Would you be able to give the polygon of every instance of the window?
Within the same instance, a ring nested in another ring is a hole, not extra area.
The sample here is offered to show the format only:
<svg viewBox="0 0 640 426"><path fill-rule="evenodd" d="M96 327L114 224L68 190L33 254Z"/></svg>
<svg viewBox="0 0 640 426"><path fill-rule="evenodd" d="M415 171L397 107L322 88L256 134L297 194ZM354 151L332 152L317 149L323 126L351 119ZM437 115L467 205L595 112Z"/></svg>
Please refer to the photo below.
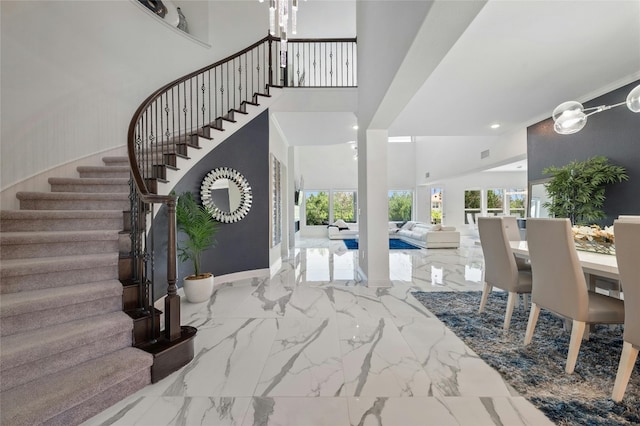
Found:
<svg viewBox="0 0 640 426"><path fill-rule="evenodd" d="M481 211L481 190L465 190L464 196L465 200L465 204L464 208L465 214L465 224L472 224L472 225L476 223L476 217Z"/></svg>
<svg viewBox="0 0 640 426"><path fill-rule="evenodd" d="M525 218L525 203L526 199L527 191L523 189L508 189L506 193L507 197L508 205L509 209L508 214L514 216L521 218Z"/></svg>
<svg viewBox="0 0 640 426"><path fill-rule="evenodd" d="M442 188L431 188L430 204L431 218L431 224L442 224L442 214L443 210L442 205Z"/></svg>
<svg viewBox="0 0 640 426"><path fill-rule="evenodd" d="M412 217L412 213L413 195L412 191L389 191L389 221L409 221Z"/></svg>
<svg viewBox="0 0 640 426"><path fill-rule="evenodd" d="M319 225L328 224L329 218L329 196L327 191L305 191L305 203L306 225Z"/></svg>
<svg viewBox="0 0 640 426"><path fill-rule="evenodd" d="M346 222L356 222L357 215L356 212L357 205L356 200L356 191L332 191L333 209L333 221L340 219L344 220Z"/></svg>
<svg viewBox="0 0 640 426"><path fill-rule="evenodd" d="M487 212L490 216L495 215L504 214L504 189L488 189L487 192Z"/></svg>

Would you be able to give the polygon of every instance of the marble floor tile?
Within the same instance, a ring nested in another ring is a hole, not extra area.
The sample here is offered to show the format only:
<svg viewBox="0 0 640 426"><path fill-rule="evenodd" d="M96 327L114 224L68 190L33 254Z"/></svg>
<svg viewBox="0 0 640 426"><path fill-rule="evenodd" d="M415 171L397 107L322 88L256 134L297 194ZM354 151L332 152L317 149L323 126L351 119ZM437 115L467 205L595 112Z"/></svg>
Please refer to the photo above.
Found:
<svg viewBox="0 0 640 426"><path fill-rule="evenodd" d="M323 318L319 319L293 318L278 320L278 332L254 394L262 396L339 396L344 386L344 377L336 323L335 319Z"/></svg>
<svg viewBox="0 0 640 426"><path fill-rule="evenodd" d="M311 398L289 397L254 397L242 424L244 426L337 426L349 424L349 417L347 399L340 397L325 397Z"/></svg>
<svg viewBox="0 0 640 426"><path fill-rule="evenodd" d="M383 397L361 397L357 398L348 398L350 425L355 426L444 426L449 425L472 426L487 426L504 425L515 426L532 425L541 426L554 425L549 420L522 397L475 398L471 397L452 397L446 398L424 397L405 398Z"/></svg>
<svg viewBox="0 0 640 426"><path fill-rule="evenodd" d="M441 399L456 418L461 426L491 426L498 425L521 426L551 426L555 423L552 422L523 397L482 397L478 398L470 397L448 397Z"/></svg>
<svg viewBox="0 0 640 426"><path fill-rule="evenodd" d="M112 426L127 426L132 425L139 420L144 417L158 399L160 397L146 397L142 395L140 391L124 399L93 417L82 423L81 426Z"/></svg>
<svg viewBox="0 0 640 426"><path fill-rule="evenodd" d="M199 425L222 426L237 426L241 425L252 398L242 398L224 397L220 398L210 397L145 397L146 412L136 415L132 412L120 413L105 419L95 418L90 422L86 422L84 426L88 426L96 424L105 425L140 426Z"/></svg>
<svg viewBox="0 0 640 426"><path fill-rule="evenodd" d="M433 395L440 396L511 396L510 389L498 373L480 358L443 324L437 319L407 318L394 320L401 334L413 351L423 368L427 373L431 381Z"/></svg>
<svg viewBox="0 0 640 426"><path fill-rule="evenodd" d="M393 426L428 425L551 425L541 412L519 395L493 370L411 295L412 291L455 291L482 290L482 249L471 240L463 238L459 249L428 249L391 251L390 256L391 287L368 288L357 274L357 250L347 250L342 241L297 238L295 248L276 274L218 283L210 301L197 304L181 303L182 324L198 327L194 361L157 383L148 386L85 422L84 426L111 425L251 425L330 426L357 425Z"/></svg>
<svg viewBox="0 0 640 426"><path fill-rule="evenodd" d="M360 397L356 398L348 398L349 413L351 426L425 426L429 425L438 426L456 426L460 424L455 416L449 410L447 406L435 398L429 397L400 398L396 397Z"/></svg>
<svg viewBox="0 0 640 426"><path fill-rule="evenodd" d="M275 319L248 318L250 319L231 319L215 320L206 327L199 330L196 336L194 359L186 366L162 380L142 390L145 395L166 396L235 396L240 397L253 396L257 382L275 338L278 325Z"/></svg>
<svg viewBox="0 0 640 426"><path fill-rule="evenodd" d="M345 388L346 396L429 396L431 384L430 380L413 353L399 332L392 319L386 318L360 320L339 317L338 321L343 363L346 382Z"/></svg>

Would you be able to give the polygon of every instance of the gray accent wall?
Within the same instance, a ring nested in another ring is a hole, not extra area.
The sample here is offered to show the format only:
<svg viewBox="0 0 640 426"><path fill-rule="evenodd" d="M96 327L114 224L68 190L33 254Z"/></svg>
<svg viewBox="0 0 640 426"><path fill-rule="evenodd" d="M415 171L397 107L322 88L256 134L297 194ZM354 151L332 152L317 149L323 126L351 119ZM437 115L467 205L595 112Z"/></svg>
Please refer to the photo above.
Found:
<svg viewBox="0 0 640 426"><path fill-rule="evenodd" d="M553 129L553 122L550 118L527 128L528 182L550 177L543 174L542 170L549 166L563 166L574 160L581 161L591 157L601 155L609 158L611 163L625 167L629 177L628 181L611 185L606 189L604 209L608 217L600 223L609 226L619 214L640 214L640 113L633 113L625 105L616 108L590 116L586 125L581 131L571 135L558 135ZM624 101L631 90L640 83L639 80L584 103L585 108L602 105L611 105Z"/></svg>
<svg viewBox="0 0 640 426"><path fill-rule="evenodd" d="M269 268L269 229L270 223L269 194L269 123L267 110L262 113L223 142L190 170L175 186L175 192L179 194L190 189L200 201L200 185L205 176L215 167L230 167L240 172L248 181L252 189L253 201L252 206L247 216L236 223L226 224L220 223L216 237L217 245L203 254L202 271L213 272L215 276L250 270ZM166 237L165 233L167 221L166 209L162 208L153 223L157 230L154 245L156 251L155 278L155 300L166 295ZM193 267L188 263L178 263L178 286L182 287L184 277L193 273ZM178 242L184 235L178 234Z"/></svg>

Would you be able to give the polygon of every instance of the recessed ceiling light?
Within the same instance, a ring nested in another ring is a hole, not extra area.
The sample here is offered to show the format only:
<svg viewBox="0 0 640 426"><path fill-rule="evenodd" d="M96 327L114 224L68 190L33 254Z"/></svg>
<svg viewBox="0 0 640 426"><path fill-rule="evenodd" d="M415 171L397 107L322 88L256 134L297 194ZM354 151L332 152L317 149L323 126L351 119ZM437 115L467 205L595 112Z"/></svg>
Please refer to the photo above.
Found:
<svg viewBox="0 0 640 426"><path fill-rule="evenodd" d="M391 143L407 143L412 142L412 137L410 136L398 136L394 137L388 137L388 142Z"/></svg>
<svg viewBox="0 0 640 426"><path fill-rule="evenodd" d="M352 128L355 130L358 130L359 126L358 128L358 125L354 125Z"/></svg>
<svg viewBox="0 0 640 426"><path fill-rule="evenodd" d="M496 129L500 127L500 124L496 123L494 125L493 123L490 127L493 129Z"/></svg>

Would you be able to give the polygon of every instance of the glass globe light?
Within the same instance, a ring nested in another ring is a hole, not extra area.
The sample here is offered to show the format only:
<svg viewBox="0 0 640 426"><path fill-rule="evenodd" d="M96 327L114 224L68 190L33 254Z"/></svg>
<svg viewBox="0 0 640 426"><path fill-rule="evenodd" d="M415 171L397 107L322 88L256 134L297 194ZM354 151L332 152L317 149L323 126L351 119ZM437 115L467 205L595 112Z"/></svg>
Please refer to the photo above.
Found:
<svg viewBox="0 0 640 426"><path fill-rule="evenodd" d="M581 130L586 124L587 120L587 116L584 112L584 108L581 103L574 101L567 102L564 102L554 109L552 116L555 123L554 125L554 129L557 133L565 135L575 133Z"/></svg>
<svg viewBox="0 0 640 426"><path fill-rule="evenodd" d="M626 100L626 104L629 109L633 112L636 113L640 112L640 85L638 85L629 93Z"/></svg>

